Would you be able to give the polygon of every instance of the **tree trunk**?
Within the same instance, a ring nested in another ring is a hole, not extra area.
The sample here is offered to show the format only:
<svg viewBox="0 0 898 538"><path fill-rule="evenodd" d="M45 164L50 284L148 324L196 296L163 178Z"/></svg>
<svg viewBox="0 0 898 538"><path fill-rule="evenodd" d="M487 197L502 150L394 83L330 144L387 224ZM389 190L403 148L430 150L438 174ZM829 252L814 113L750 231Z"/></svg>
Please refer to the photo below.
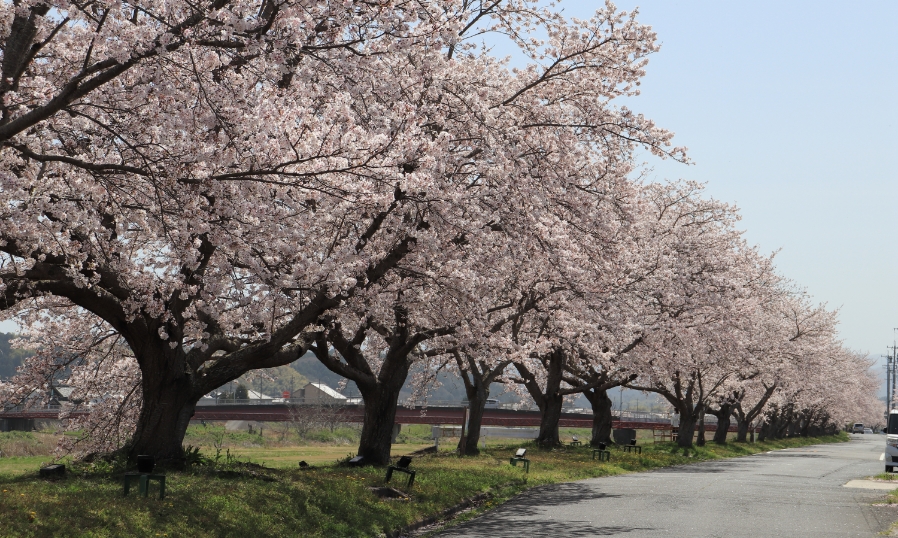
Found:
<svg viewBox="0 0 898 538"><path fill-rule="evenodd" d="M749 421L742 419L737 419L737 427L738 429L736 442L744 443L747 442L748 433L750 425Z"/></svg>
<svg viewBox="0 0 898 538"><path fill-rule="evenodd" d="M699 415L698 424L698 432L697 443L696 441L697 446L705 446L706 442L705 435L705 428L704 413Z"/></svg>
<svg viewBox="0 0 898 538"><path fill-rule="evenodd" d="M202 394L195 391L190 377L183 366L183 356L175 352L145 343L138 357L142 373L141 377L142 401L141 409L133 436L125 447L129 461L135 461L138 455L150 455L155 457L157 463L179 466L184 462L183 440L197 402Z"/></svg>
<svg viewBox="0 0 898 538"><path fill-rule="evenodd" d="M199 396L193 396L189 381L185 374L175 379L155 379L145 374L142 383L144 397L135 432L127 447L128 460L134 461L138 455L150 455L156 458L156 463L182 465L184 457L183 448L183 440Z"/></svg>
<svg viewBox="0 0 898 538"><path fill-rule="evenodd" d="M692 448L693 444L693 438L695 431L697 422L695 413L683 413L681 409L681 414L677 444L682 448Z"/></svg>
<svg viewBox="0 0 898 538"><path fill-rule="evenodd" d="M364 463L371 465L388 465L390 460L391 442L392 433L398 406L398 399L402 383L405 379L404 375L397 387L395 383L390 385L379 383L372 387L359 386L364 403L364 419L358 454L364 458Z"/></svg>
<svg viewBox="0 0 898 538"><path fill-rule="evenodd" d="M613 418L612 413L612 400L607 394L607 390L592 389L584 392L584 395L590 403L593 411L593 416L592 433L590 445L596 447L601 443L608 444L612 443L611 439L612 423Z"/></svg>
<svg viewBox="0 0 898 538"><path fill-rule="evenodd" d="M541 415L540 430L536 441L540 446L547 447L552 447L560 445L559 424L563 406L563 397L556 394L545 397Z"/></svg>
<svg viewBox="0 0 898 538"><path fill-rule="evenodd" d="M718 419L717 426L713 439L714 444L725 445L730 425L733 408L732 404L722 404L718 412L711 412Z"/></svg>
<svg viewBox="0 0 898 538"><path fill-rule="evenodd" d="M465 439L460 439L458 447L459 451L464 455L475 456L479 454L479 450L478 445L480 437L482 423L488 391L482 384L478 376L471 376L475 378L474 383L470 388L466 390L470 410Z"/></svg>
<svg viewBox="0 0 898 538"><path fill-rule="evenodd" d="M737 420L738 427L737 442L746 442L746 434L750 432L750 442L755 442L755 436L754 425L771 397L777 389L778 385L774 384L771 386L765 386L765 392L761 399L749 410L743 409L742 395L737 394L734 410ZM777 414L775 410L770 416L774 418ZM769 423L769 420L765 420L762 424ZM764 434L765 439L769 431ZM759 441L764 440L759 437Z"/></svg>
<svg viewBox="0 0 898 538"><path fill-rule="evenodd" d="M812 413L808 412L800 422L800 431L799 436L806 437L810 436L809 432L813 419Z"/></svg>
<svg viewBox="0 0 898 538"><path fill-rule="evenodd" d="M775 440L782 439L783 433L781 427L782 419L778 417L771 421L770 426L768 433L768 437Z"/></svg>
<svg viewBox="0 0 898 538"><path fill-rule="evenodd" d="M782 439L788 437L794 436L795 432L795 422L794 417L790 415L788 418L783 419L777 433L777 438Z"/></svg>
<svg viewBox="0 0 898 538"><path fill-rule="evenodd" d="M524 385L528 392L537 404L541 413L540 431L536 440L537 444L544 447L551 447L560 445L559 425L563 404L564 396L559 393L563 377L563 369L565 358L564 350L555 349L546 356L543 362L546 372L546 387L544 392L537 382L535 376L522 364L516 363L515 367L524 379Z"/></svg>
<svg viewBox="0 0 898 538"><path fill-rule="evenodd" d="M761 425L761 427L757 437L757 442L764 442L771 433L772 425L774 418L769 416L768 416Z"/></svg>
<svg viewBox="0 0 898 538"><path fill-rule="evenodd" d="M361 394L364 404L364 418L358 452L365 465L388 465L390 460L390 450L400 391L407 378L411 364L409 356L415 345L409 345L410 337L408 332L407 313L403 307L394 307L397 322L390 346L385 355L380 358L380 366L376 374L372 371L369 360L363 352L362 344L370 327L366 324L357 329L351 340L345 337L339 324L335 324L327 333L319 333L311 349L322 364L330 370L355 382ZM329 344L333 344L334 356L330 354Z"/></svg>

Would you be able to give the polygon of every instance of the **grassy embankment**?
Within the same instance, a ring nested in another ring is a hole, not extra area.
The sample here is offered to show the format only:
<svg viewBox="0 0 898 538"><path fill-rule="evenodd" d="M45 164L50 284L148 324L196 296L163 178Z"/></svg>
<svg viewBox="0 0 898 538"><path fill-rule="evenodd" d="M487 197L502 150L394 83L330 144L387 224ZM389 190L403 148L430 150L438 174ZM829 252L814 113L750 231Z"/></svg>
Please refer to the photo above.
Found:
<svg viewBox="0 0 898 538"><path fill-rule="evenodd" d="M277 446L227 446L213 437L216 447L202 451L213 458L218 450L218 460L167 476L168 495L164 501L132 495L123 498L119 478L122 471L108 464L76 465L64 480L50 481L37 478L33 467L26 473L13 473L0 462L0 536L151 536L379 536L435 514L485 491L491 494L470 516L491 507L528 488L541 485L729 457L809 444L847 440L845 435L819 439L795 439L744 445L708 446L690 451L688 455L671 444L645 445L642 456L612 449L612 461L600 464L592 460L589 447L548 450L529 449L528 456L532 462L529 475L507 461L518 445L491 444L478 458L460 458L449 452L415 458L413 466L419 474L409 500L380 500L368 487L383 485L383 469L341 467L334 464L315 464L307 471L293 466L282 468L263 467L233 456L235 452L281 464L294 456L274 461ZM404 454L420 444L394 445L394 454ZM353 450L349 446L330 447L344 456ZM390 484L404 490L404 475ZM235 445L246 444L259 440L235 438ZM311 449L293 448L305 451L307 461L311 460Z"/></svg>

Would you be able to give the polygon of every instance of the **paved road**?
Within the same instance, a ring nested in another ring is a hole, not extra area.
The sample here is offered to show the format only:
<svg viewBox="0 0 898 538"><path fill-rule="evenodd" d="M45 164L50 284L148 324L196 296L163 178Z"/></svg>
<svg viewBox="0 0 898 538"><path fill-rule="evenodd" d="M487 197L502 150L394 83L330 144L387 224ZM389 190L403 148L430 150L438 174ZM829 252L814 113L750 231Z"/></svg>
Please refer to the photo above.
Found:
<svg viewBox="0 0 898 538"><path fill-rule="evenodd" d="M457 537L523 538L528 536L577 537L597 536L656 537L870 537L887 528L898 516L898 509L870 504L883 497L885 492L842 487L850 480L882 472L883 435L854 435L851 442L784 450L719 462L709 462L620 476L595 479L540 488L527 492L488 514L439 534L442 538Z"/></svg>

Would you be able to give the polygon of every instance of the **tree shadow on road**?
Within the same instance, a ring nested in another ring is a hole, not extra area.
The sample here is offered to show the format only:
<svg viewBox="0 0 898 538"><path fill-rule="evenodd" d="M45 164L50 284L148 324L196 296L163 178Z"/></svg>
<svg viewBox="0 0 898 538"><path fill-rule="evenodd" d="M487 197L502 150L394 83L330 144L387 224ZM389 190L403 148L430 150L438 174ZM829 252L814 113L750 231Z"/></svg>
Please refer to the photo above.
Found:
<svg viewBox="0 0 898 538"><path fill-rule="evenodd" d="M696 462L698 463L668 467L657 469L651 472L658 473L688 473L692 474L715 473L723 473L732 470L734 464L719 462Z"/></svg>
<svg viewBox="0 0 898 538"><path fill-rule="evenodd" d="M537 521L514 519L508 519L494 514L487 518L480 518L455 527L448 532L448 536L482 537L499 538L519 538L526 536L574 537L611 536L624 534L636 531L653 529L619 526L593 526L587 522L567 521Z"/></svg>
<svg viewBox="0 0 898 538"><path fill-rule="evenodd" d="M554 507L569 507L582 503L594 503L596 519L601 519L601 504L595 502L604 499L621 497L621 495L605 493L595 486L582 483L565 483L536 488L522 494L486 515L449 530L447 534L451 536L479 536L519 538L526 536L580 537L599 536L610 536L628 533L637 530L648 530L626 526L598 526L586 521L563 521L551 518ZM538 520L530 519L535 516L546 518Z"/></svg>
<svg viewBox="0 0 898 538"><path fill-rule="evenodd" d="M537 506L543 508L548 508L560 506L570 506L582 503L596 501L601 499L621 497L619 495L606 493L600 490L595 486L580 482L581 483L563 483L534 488L519 495L513 500L503 505L503 511L515 516L532 515L532 506Z"/></svg>
<svg viewBox="0 0 898 538"><path fill-rule="evenodd" d="M829 457L823 454L817 454L805 452L806 453L790 453L772 452L763 454L766 457L778 457L805 458L824 458Z"/></svg>

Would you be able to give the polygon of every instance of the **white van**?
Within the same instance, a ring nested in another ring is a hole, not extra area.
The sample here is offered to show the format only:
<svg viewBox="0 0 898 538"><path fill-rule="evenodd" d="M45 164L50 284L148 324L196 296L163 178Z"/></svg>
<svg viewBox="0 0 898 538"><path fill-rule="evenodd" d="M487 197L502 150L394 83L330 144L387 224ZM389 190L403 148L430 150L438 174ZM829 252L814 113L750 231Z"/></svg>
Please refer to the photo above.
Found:
<svg viewBox="0 0 898 538"><path fill-rule="evenodd" d="M852 433L858 433L863 434L864 432L864 425L861 423L855 423L852 428L851 434Z"/></svg>
<svg viewBox="0 0 898 538"><path fill-rule="evenodd" d="M885 430L886 434L886 443L884 459L885 459L885 472L892 472L895 466L898 466L898 409L892 409L889 414L887 426Z"/></svg>

